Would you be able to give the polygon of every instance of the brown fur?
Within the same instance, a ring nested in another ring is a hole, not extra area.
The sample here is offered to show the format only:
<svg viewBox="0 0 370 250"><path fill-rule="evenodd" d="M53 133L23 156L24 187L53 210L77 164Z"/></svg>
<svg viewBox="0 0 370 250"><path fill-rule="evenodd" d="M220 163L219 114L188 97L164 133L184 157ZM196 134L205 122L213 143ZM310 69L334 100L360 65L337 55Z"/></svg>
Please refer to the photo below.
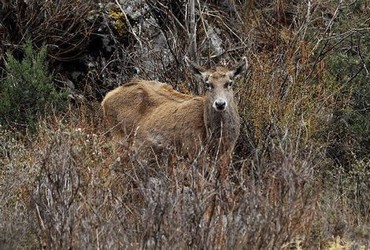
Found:
<svg viewBox="0 0 370 250"><path fill-rule="evenodd" d="M169 85L154 81L134 80L129 83L119 87L107 94L102 103L103 112L114 139L120 142L127 139L133 144L135 149L139 151L145 148L151 148L157 151L174 146L178 152L184 155L193 155L203 146L209 143L214 152L220 149L220 155L225 154L230 156L239 135L240 127L240 120L231 87L224 85L233 80L247 69L247 63L245 59L235 70L229 70L225 68L218 68L207 71L187 60L188 65L194 73L202 79L209 88L205 96L193 96L180 93L172 89ZM214 102L217 98L227 101L226 107L223 111L216 110Z"/></svg>

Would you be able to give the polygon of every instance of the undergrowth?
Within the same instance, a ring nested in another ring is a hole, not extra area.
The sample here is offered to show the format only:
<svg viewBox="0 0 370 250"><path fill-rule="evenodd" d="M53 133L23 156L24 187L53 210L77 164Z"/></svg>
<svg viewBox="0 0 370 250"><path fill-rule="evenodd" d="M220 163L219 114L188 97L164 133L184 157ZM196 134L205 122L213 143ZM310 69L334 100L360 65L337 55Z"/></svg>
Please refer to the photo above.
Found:
<svg viewBox="0 0 370 250"><path fill-rule="evenodd" d="M58 117L39 124L37 140L27 143L28 150L19 149L19 154L7 155L3 149L2 189L12 186L7 195L2 197L5 208L21 221L27 234L19 235L28 246L52 248L70 248L99 247L118 248L122 247L135 248L227 248L249 246L253 249L282 247L290 244L295 238L302 237L311 224L316 215L315 210L318 198L313 172L306 168L304 162L297 161L293 156L288 154L281 166L260 172L250 173L245 164L225 187L211 168L206 177L197 164L188 165L181 159L172 166L143 166L134 157L125 162L119 158L120 154L113 150L110 140L97 127L89 125L87 121L73 114L63 120ZM19 246L17 242L8 237L2 240L11 247ZM5 133L2 137L5 144L9 145L12 141ZM15 170L19 178L14 182L8 183ZM3 220L3 230L9 227L10 220ZM20 216L26 211L28 216Z"/></svg>

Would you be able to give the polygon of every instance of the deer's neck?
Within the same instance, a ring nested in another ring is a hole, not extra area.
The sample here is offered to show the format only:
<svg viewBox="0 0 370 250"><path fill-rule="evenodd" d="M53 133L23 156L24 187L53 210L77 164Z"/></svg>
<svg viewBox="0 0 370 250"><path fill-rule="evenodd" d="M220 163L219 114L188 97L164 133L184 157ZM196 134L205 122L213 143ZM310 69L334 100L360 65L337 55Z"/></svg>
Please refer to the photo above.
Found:
<svg viewBox="0 0 370 250"><path fill-rule="evenodd" d="M219 112L209 105L205 105L204 116L205 123L207 130L207 134L208 138L212 138L212 141L219 138L226 148L232 147L239 135L240 131L240 119L236 105L234 103L230 103L229 107L224 111Z"/></svg>

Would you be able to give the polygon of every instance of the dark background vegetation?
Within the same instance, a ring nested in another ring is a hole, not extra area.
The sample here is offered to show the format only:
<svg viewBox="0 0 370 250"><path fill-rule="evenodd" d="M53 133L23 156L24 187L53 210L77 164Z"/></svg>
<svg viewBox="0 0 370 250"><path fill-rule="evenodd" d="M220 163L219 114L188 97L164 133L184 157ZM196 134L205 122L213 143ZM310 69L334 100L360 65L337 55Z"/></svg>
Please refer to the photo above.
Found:
<svg viewBox="0 0 370 250"><path fill-rule="evenodd" d="M314 249L364 249L370 247L370 17L370 3L365 0L341 1L228 0L222 1L152 1L101 1L95 0L47 1L1 0L0 8L0 249L85 249L177 248ZM100 102L106 93L133 77L160 80L185 93L201 94L203 90L185 69L184 55L204 66L232 65L245 55L251 66L249 73L237 83L236 91L242 123L241 133L235 152L233 164L229 166L227 184L220 182L215 165L183 160L169 164L164 160L157 164L140 161L129 151L115 151L101 117Z"/></svg>

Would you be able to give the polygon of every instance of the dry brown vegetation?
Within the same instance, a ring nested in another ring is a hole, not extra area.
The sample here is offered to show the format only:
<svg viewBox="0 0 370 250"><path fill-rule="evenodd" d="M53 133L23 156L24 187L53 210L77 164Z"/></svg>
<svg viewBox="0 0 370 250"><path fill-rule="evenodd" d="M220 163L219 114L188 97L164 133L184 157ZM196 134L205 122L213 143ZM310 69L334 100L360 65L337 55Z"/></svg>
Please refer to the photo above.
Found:
<svg viewBox="0 0 370 250"><path fill-rule="evenodd" d="M118 6L117 1L99 6L95 1L40 1L36 4L19 1L1 1L0 18L1 55L0 92L3 96L7 77L5 51L22 60L22 46L26 38L32 41L35 50L45 44L48 49L48 61L56 89L67 89L72 100L67 109L39 119L32 131L21 128L7 120L0 125L0 249L83 249L87 248L112 249L162 248L167 249L195 248L202 249L365 249L370 246L370 200L369 117L370 5L365 1L194 1L194 9L190 1L143 1L136 16L128 11L127 3ZM160 155L155 159L140 160L128 149L115 150L108 130L103 124L99 103L106 92L133 76L170 82L174 88L187 93L202 93L203 89L185 72L184 55L210 66L226 62L232 64L243 55L247 56L252 71L244 78L238 80L235 89L242 121L241 134L236 146L233 161L228 168L228 181L226 185L219 178L215 162L204 165L202 161L190 161L176 156ZM31 13L29 22L25 21L25 13Z"/></svg>

